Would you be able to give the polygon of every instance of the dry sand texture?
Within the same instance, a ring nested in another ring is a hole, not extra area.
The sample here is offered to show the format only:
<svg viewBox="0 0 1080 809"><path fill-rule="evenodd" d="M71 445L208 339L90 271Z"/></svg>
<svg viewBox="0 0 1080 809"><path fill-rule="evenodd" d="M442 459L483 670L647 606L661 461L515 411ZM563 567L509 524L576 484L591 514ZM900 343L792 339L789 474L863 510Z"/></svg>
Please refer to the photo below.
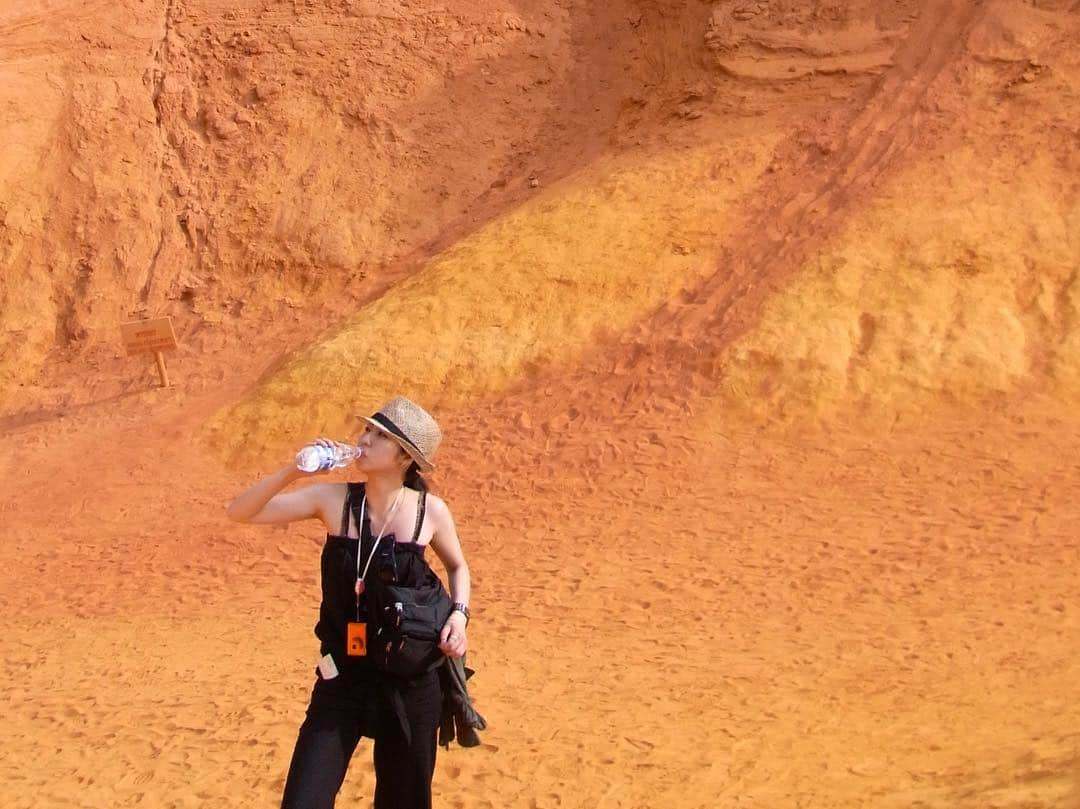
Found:
<svg viewBox="0 0 1080 809"><path fill-rule="evenodd" d="M228 524L223 504L313 434L347 435L349 414L403 391L435 410L447 436L434 485L453 506L474 574L474 696L491 723L482 748L440 754L437 804L456 807L1080 807L1080 541L1080 284L1080 5L1073 0L966 2L471 2L14 2L0 9L0 525L4 736L0 800L7 807L275 806L313 677L320 535L312 523L273 529ZM153 365L122 357L115 342L120 319L169 313L183 345L169 360L175 386L155 390ZM366 744L355 758L340 805L364 804L373 778Z"/></svg>

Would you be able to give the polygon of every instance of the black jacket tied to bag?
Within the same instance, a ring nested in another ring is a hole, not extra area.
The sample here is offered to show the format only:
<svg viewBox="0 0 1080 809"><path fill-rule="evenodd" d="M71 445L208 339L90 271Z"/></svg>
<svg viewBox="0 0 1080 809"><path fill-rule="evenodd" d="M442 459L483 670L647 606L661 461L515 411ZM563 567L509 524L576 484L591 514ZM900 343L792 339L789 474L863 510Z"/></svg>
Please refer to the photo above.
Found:
<svg viewBox="0 0 1080 809"><path fill-rule="evenodd" d="M467 691L467 681L475 672L464 665L464 659L446 658L446 662L440 672L443 694L443 705L438 734L438 743L447 748L455 738L462 747L473 747L482 744L477 731L486 729L486 721L473 707Z"/></svg>

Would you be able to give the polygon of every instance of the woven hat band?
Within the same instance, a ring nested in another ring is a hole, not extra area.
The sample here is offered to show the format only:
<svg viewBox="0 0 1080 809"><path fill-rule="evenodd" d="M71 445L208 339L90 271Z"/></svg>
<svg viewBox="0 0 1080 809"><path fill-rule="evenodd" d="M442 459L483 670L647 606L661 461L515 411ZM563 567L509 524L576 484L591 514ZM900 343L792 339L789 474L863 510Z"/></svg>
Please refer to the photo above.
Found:
<svg viewBox="0 0 1080 809"><path fill-rule="evenodd" d="M408 436L390 419L381 412L377 412L369 418L376 422L387 431L406 443L420 455L425 455Z"/></svg>

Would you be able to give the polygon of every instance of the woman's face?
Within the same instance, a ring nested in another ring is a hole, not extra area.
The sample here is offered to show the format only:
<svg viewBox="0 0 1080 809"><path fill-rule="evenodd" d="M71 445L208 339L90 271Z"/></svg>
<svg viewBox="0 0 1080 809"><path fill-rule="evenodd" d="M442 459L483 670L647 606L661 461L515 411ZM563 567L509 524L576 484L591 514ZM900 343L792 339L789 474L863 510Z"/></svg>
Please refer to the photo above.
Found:
<svg viewBox="0 0 1080 809"><path fill-rule="evenodd" d="M389 434L373 425L367 424L357 440L357 444L362 450L360 456L356 459L355 464L358 468L366 472L401 470L403 472L411 463L411 458Z"/></svg>

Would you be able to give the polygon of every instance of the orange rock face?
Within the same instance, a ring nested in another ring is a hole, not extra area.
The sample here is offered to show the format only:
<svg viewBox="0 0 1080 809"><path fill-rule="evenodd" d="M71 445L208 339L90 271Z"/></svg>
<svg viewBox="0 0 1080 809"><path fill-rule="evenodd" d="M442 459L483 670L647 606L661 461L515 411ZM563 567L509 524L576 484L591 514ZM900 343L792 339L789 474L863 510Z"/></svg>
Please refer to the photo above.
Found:
<svg viewBox="0 0 1080 809"><path fill-rule="evenodd" d="M223 507L315 435L354 436L354 417L400 392L433 410L446 436L432 485L451 505L472 571L471 687L491 726L480 749L439 754L435 801L459 806L1062 807L1080 804L1076 775L1080 435L1080 9L1068 0L625 3L240 2L11 2L0 11L0 550L6 742L0 790L4 806L263 806L277 802L313 678L321 526L316 520L277 528L229 523ZM120 322L170 315L181 347L166 356L173 387L158 389L153 358L122 353ZM342 789L341 803L368 801L374 776L365 742Z"/></svg>

